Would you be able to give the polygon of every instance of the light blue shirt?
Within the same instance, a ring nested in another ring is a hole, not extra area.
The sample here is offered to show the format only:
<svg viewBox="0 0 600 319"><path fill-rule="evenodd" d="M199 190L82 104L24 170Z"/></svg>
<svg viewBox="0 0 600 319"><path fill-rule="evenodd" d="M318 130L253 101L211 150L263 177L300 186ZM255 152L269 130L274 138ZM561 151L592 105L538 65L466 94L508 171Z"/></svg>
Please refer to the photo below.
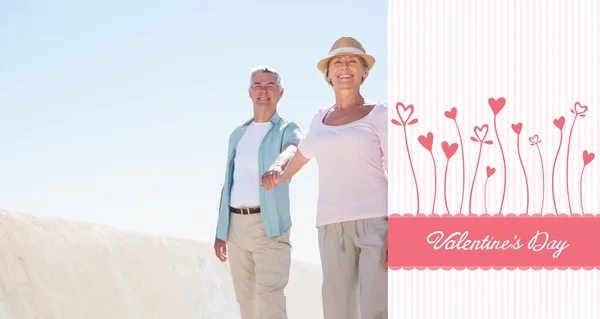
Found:
<svg viewBox="0 0 600 319"><path fill-rule="evenodd" d="M278 236L291 228L289 189L291 179L268 191L261 187L259 189L260 206L262 219L265 226L266 233L268 238ZM281 116L276 112L270 120L272 126L263 139L259 151L258 168L260 176L268 170L282 151L285 145L291 143L298 145L302 138L299 126L295 123ZM229 234L229 227L230 213L229 209L231 189L234 182L233 177L236 146L253 119L250 119L235 129L230 136L228 146L227 161L222 198L220 204L216 235L220 239L226 241Z"/></svg>

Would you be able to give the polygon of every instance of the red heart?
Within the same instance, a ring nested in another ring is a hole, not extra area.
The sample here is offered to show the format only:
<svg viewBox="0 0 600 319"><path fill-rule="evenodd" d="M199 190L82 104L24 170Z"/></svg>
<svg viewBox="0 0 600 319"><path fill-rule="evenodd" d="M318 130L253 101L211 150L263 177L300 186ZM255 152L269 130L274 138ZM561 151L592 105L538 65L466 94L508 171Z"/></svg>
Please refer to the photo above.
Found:
<svg viewBox="0 0 600 319"><path fill-rule="evenodd" d="M455 120L457 113L457 110L454 106L450 111L446 111L444 114L447 118Z"/></svg>
<svg viewBox="0 0 600 319"><path fill-rule="evenodd" d="M396 109L399 117L402 123L406 123L410 118L412 115L414 111L414 109L413 105L404 106L403 103L399 102L396 105ZM405 119L402 115L405 115L408 114ZM403 111L403 112L400 111L400 107L402 107Z"/></svg>
<svg viewBox="0 0 600 319"><path fill-rule="evenodd" d="M423 135L419 136L418 140L421 145L429 151L433 150L432 149L433 139L433 135L430 131L426 136Z"/></svg>
<svg viewBox="0 0 600 319"><path fill-rule="evenodd" d="M532 137L528 139L530 140L529 141L533 144L537 144L539 142L539 138L537 134Z"/></svg>
<svg viewBox="0 0 600 319"><path fill-rule="evenodd" d="M520 134L522 130L522 123L517 123L519 124L512 124L512 128L515 133Z"/></svg>
<svg viewBox="0 0 600 319"><path fill-rule="evenodd" d="M587 165L595 158L595 154L593 153L588 153L587 149L586 151L583 152L583 156L584 166Z"/></svg>
<svg viewBox="0 0 600 319"><path fill-rule="evenodd" d="M583 104L582 106L580 102L576 102L575 105L575 110L576 114L581 114L585 113L588 109L588 107L584 105Z"/></svg>
<svg viewBox="0 0 600 319"><path fill-rule="evenodd" d="M449 159L456 153L456 152L458 148L458 144L456 143L451 144L453 145L449 145L445 140L442 144L442 148L448 160Z"/></svg>
<svg viewBox="0 0 600 319"><path fill-rule="evenodd" d="M488 99L488 103L494 114L496 115L502 110L505 105L506 101L505 98L502 97L498 99L490 98Z"/></svg>
<svg viewBox="0 0 600 319"><path fill-rule="evenodd" d="M474 132L477 137L480 141L484 141L485 137L487 136L488 130L488 126L489 125L485 124L480 127L476 126L474 128ZM483 137L480 136L479 133L483 133Z"/></svg>
<svg viewBox="0 0 600 319"><path fill-rule="evenodd" d="M489 166L488 165L486 169L488 178L492 176L495 173L496 169L494 168L492 168Z"/></svg>
<svg viewBox="0 0 600 319"><path fill-rule="evenodd" d="M565 118L562 116L558 119L556 119L553 121L555 126L560 129L562 130L564 126L565 122Z"/></svg>

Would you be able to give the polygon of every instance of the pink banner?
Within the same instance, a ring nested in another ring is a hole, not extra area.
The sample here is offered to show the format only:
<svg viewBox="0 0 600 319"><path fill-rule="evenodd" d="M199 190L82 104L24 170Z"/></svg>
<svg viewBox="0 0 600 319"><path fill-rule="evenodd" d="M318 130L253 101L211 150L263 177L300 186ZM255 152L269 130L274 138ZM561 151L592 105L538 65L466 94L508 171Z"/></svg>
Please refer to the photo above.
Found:
<svg viewBox="0 0 600 319"><path fill-rule="evenodd" d="M390 216L389 225L389 266L393 269L479 269L543 269L600 269L600 264L600 217L593 215L559 215L530 216L526 215L454 215L395 215Z"/></svg>

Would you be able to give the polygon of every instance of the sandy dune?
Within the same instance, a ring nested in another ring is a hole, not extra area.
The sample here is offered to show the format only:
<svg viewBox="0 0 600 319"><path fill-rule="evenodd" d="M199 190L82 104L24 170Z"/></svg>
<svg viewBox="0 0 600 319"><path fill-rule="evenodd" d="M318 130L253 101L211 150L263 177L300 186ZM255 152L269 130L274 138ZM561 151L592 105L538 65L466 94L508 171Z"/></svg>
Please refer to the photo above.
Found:
<svg viewBox="0 0 600 319"><path fill-rule="evenodd" d="M115 229L82 223L0 211L0 319L131 319L216 318L221 319L240 318L232 287L228 263L223 264L214 257L211 244L121 231ZM295 262L292 266L292 274L287 291L289 319L322 318L320 292L321 273L315 266Z"/></svg>

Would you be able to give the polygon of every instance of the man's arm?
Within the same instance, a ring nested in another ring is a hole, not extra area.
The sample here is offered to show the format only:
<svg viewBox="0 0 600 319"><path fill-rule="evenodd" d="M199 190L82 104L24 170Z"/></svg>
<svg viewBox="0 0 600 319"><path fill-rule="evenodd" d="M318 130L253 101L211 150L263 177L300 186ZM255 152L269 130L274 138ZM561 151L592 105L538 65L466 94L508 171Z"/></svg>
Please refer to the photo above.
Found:
<svg viewBox="0 0 600 319"><path fill-rule="evenodd" d="M297 144L295 143L286 143L288 144L284 145L283 150L271 166L268 171L275 170L273 169L280 168L282 172L293 157L297 150Z"/></svg>
<svg viewBox="0 0 600 319"><path fill-rule="evenodd" d="M284 131L282 139L284 144L281 152L267 171L260 177L260 183L265 189L270 190L276 186L275 179L279 177L288 166L290 162L295 156L298 150L298 146L302 139L302 135L299 127L295 122L290 122Z"/></svg>
<svg viewBox="0 0 600 319"><path fill-rule="evenodd" d="M220 209L222 202L224 190L224 186L223 185L221 192L219 203L217 207L217 211L220 211ZM217 225L215 235L216 238L216 234L218 231L218 220L217 218ZM218 219L220 217L217 216Z"/></svg>
<svg viewBox="0 0 600 319"><path fill-rule="evenodd" d="M283 174L291 160L293 159L297 151L297 145L294 143L287 143L284 147L284 149L276 159L269 169L260 177L260 182L261 186L268 190L270 190L276 186L276 178Z"/></svg>
<svg viewBox="0 0 600 319"><path fill-rule="evenodd" d="M222 202L224 190L224 186L223 185L221 192L219 204L219 208Z"/></svg>
<svg viewBox="0 0 600 319"><path fill-rule="evenodd" d="M299 127L296 123L292 122L284 129L283 140L284 144L282 148L282 152L277 158L271 168L279 167L284 170L297 151L298 146L302 139L302 135L301 131Z"/></svg>
<svg viewBox="0 0 600 319"><path fill-rule="evenodd" d="M227 246L225 241L218 238L219 221L220 215L220 211L223 201L224 189L227 184L225 183L222 187L219 202L217 209L219 213L217 216L217 224L215 232L215 237L214 248L216 257L224 263L227 259ZM229 145L231 145L231 141L233 133L229 136ZM227 167L225 171L227 177ZM229 155L230 150L228 150Z"/></svg>
<svg viewBox="0 0 600 319"><path fill-rule="evenodd" d="M223 185L221 192L220 198L218 206L218 211L220 211L220 208L222 204L224 190L224 186ZM217 226L218 228L218 224L217 222Z"/></svg>
<svg viewBox="0 0 600 319"><path fill-rule="evenodd" d="M215 237L214 248L216 257L224 263L227 259L227 249L226 242L220 239L215 235ZM223 196L224 188L223 186L221 193L219 204L219 208L221 205ZM217 224L217 228L216 233L218 230L218 221Z"/></svg>

